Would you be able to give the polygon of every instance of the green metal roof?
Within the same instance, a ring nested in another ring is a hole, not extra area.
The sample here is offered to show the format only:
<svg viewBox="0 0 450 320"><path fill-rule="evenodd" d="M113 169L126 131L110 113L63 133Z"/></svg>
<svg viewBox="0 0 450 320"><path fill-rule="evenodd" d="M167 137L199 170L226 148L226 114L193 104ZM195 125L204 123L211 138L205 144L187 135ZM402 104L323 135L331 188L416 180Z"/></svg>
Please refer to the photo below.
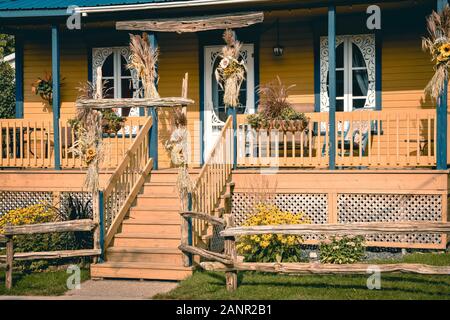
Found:
<svg viewBox="0 0 450 320"><path fill-rule="evenodd" d="M73 5L80 7L109 6L107 5L127 5L131 4L152 3L175 2L175 0L93 0L44 0L46 1L38 0L0 0L0 11L9 10L27 10L50 9L65 9Z"/></svg>
<svg viewBox="0 0 450 320"><path fill-rule="evenodd" d="M49 16L54 16L67 15L67 10L70 6L87 7L107 6L114 5L127 5L151 3L161 3L178 2L181 0L43 0L0 0L0 17L26 17ZM191 0L183 0L187 2Z"/></svg>

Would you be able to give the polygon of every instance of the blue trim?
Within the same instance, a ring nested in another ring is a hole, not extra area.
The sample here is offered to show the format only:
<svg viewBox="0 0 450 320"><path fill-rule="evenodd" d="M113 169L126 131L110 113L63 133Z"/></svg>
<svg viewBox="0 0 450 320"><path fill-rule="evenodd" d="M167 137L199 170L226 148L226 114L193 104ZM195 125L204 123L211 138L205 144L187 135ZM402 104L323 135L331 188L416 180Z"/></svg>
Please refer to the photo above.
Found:
<svg viewBox="0 0 450 320"><path fill-rule="evenodd" d="M105 254L104 240L104 195L103 191L99 191L98 197L98 201L99 209L98 207L99 213L99 241L100 245L101 253L99 260L100 263L104 261L104 252Z"/></svg>
<svg viewBox="0 0 450 320"><path fill-rule="evenodd" d="M52 108L53 112L54 148L54 160L55 170L61 170L60 155L60 132L59 128L60 110L60 32L57 25L52 25L51 33L52 35L52 76L53 86L52 91L53 99Z"/></svg>
<svg viewBox="0 0 450 320"><path fill-rule="evenodd" d="M438 12L442 12L445 7L448 3L448 1L446 0L437 0L437 10Z"/></svg>
<svg viewBox="0 0 450 320"><path fill-rule="evenodd" d="M93 61L92 52L92 47L90 46L88 46L87 51L87 55L88 59L87 64L88 68L87 72L88 76L88 81L92 83L93 79L93 69L92 71L93 63L92 65Z"/></svg>
<svg viewBox="0 0 450 320"><path fill-rule="evenodd" d="M329 61L329 132L329 170L336 170L336 102L336 9L334 5L330 5L328 8L328 39Z"/></svg>
<svg viewBox="0 0 450 320"><path fill-rule="evenodd" d="M150 130L150 149L149 147L150 156L153 160L153 168L154 170L158 170L158 117L157 108L155 107L151 107L150 110L150 114L153 120L151 129Z"/></svg>
<svg viewBox="0 0 450 320"><path fill-rule="evenodd" d="M15 117L19 119L24 117L24 78L23 69L24 63L23 65L24 60L23 49L24 51L23 44L23 37L20 35L16 35L15 38L15 86L16 84L15 91Z"/></svg>
<svg viewBox="0 0 450 320"><path fill-rule="evenodd" d="M448 128L447 119L447 115L448 105L447 107L448 91L447 89L448 85L448 81L445 80L444 89L439 99L437 107L437 133L436 131L437 139L436 143L437 157L437 170L447 170L447 134Z"/></svg>
<svg viewBox="0 0 450 320"><path fill-rule="evenodd" d="M204 85L205 81L204 76L204 48L205 44L199 39L199 78L200 82L199 89L199 98L200 126L199 130L200 148L200 165L203 166L205 161L204 156L205 143L204 138L204 107L205 109L204 102Z"/></svg>
<svg viewBox="0 0 450 320"><path fill-rule="evenodd" d="M191 246L193 245L193 235L192 218L190 217L186 218L185 218L188 224L188 245ZM192 211L193 209L193 202L192 193L188 193L188 197L187 202L188 200L187 207L188 211ZM192 254L189 253L188 255L189 259L189 266L192 266L193 262L193 258Z"/></svg>
<svg viewBox="0 0 450 320"><path fill-rule="evenodd" d="M237 168L237 112L236 108L231 107L227 107L227 115L228 117L232 116L233 137L233 169L236 170Z"/></svg>
<svg viewBox="0 0 450 320"><path fill-rule="evenodd" d="M56 17L69 16L68 12L67 14L67 9L59 9L55 10L30 10L4 11L0 11L0 18L16 18L37 17Z"/></svg>
<svg viewBox="0 0 450 320"><path fill-rule="evenodd" d="M258 110L259 101L260 97L259 93L260 79L260 35L259 33L255 40L254 45L254 92L255 114Z"/></svg>
<svg viewBox="0 0 450 320"><path fill-rule="evenodd" d="M316 112L320 112L320 80L321 82L320 75L320 35L318 31L318 27L317 24L313 24L313 29L314 61L314 111Z"/></svg>
<svg viewBox="0 0 450 320"><path fill-rule="evenodd" d="M436 109L437 123L436 134L437 138L436 145L437 155L437 166L436 166L438 170L447 170L447 140L448 124L447 120L448 108L448 79L444 84L444 88L442 93L438 101ZM445 0L437 0L437 6L438 12L442 12L448 2Z"/></svg>
<svg viewBox="0 0 450 320"><path fill-rule="evenodd" d="M376 76L375 83L376 96L375 98L376 104L375 109L378 110L382 110L382 51L383 45L382 34L381 30L377 30L375 33L375 51L376 49L375 56L375 78Z"/></svg>

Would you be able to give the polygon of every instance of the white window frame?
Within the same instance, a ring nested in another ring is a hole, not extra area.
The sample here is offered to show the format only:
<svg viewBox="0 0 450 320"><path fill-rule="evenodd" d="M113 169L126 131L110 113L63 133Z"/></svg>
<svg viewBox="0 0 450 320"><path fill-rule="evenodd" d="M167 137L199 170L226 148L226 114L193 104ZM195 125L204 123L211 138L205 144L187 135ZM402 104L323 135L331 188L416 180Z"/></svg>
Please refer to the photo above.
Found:
<svg viewBox="0 0 450 320"><path fill-rule="evenodd" d="M353 42L352 38L347 36L344 39L341 45L343 45L344 60L344 64L343 68L336 68L336 71L343 71L344 75L344 96L340 97L336 97L337 100L344 100L344 112L348 112L353 111L353 101L356 99L362 99L367 100L368 96L367 94L364 96L353 96L353 71L362 70L368 71L368 67L353 67L353 59L352 61L353 53Z"/></svg>
<svg viewBox="0 0 450 320"><path fill-rule="evenodd" d="M139 79L135 70L130 70L130 76L122 76L122 56L128 63L130 56L129 47L124 46L122 47L101 47L92 49L92 67L93 83L96 83L96 71L98 66L103 67L104 62L113 54L113 76L102 76L103 80L111 81L114 89L114 99L122 98L122 80L126 79L130 79L133 87L133 97L137 97L139 93ZM139 108L131 108L128 117L139 116ZM120 108L117 113L122 116L122 109Z"/></svg>
<svg viewBox="0 0 450 320"><path fill-rule="evenodd" d="M376 71L375 67L376 61L376 49L375 36L372 34L359 34L357 35L340 35L336 36L336 49L340 44L344 45L344 68L336 68L337 71L344 70L344 97L337 97L337 100L344 100L344 111L353 111L353 100L360 98L366 100L363 110L374 110L376 105L375 92ZM320 108L321 112L329 112L329 103L327 79L329 66L328 55L328 37L320 37ZM353 86L353 70L367 70L368 74L368 91L366 96L353 96L352 92ZM354 44L360 49L367 67L354 68L352 64L352 44Z"/></svg>

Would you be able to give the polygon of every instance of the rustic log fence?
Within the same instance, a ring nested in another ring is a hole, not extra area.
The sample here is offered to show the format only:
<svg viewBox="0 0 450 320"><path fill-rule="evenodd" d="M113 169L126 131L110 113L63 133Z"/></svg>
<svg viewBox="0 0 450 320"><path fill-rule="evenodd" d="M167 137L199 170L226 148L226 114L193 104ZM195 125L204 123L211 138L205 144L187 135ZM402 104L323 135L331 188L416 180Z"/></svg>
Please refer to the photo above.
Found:
<svg viewBox="0 0 450 320"><path fill-rule="evenodd" d="M450 233L450 222L416 222L384 223L360 223L338 224L315 224L236 227L234 227L230 214L225 214L223 218L212 217L203 213L191 212L182 212L181 216L186 219L190 218L199 219L205 222L226 227L220 234L225 239L224 253L222 254L194 247L182 241L179 249L186 253L197 255L206 260L199 264L204 270L225 272L227 291L233 291L237 289L237 271L255 271L276 273L307 274L366 274L371 265L362 263L343 265L312 263L251 263L238 261L236 246L236 238L242 236L269 234L298 235L364 235L384 233L406 234L418 232L423 233ZM380 272L395 272L437 275L450 275L450 266L434 266L422 264L413 264L401 263L399 264L381 264L376 266ZM186 228L187 224L183 223L182 228Z"/></svg>
<svg viewBox="0 0 450 320"><path fill-rule="evenodd" d="M2 239L6 240L6 255L0 257L0 262L5 261L6 263L5 285L7 289L11 289L12 285L13 265L14 260L19 261L57 259L75 257L86 257L91 256L96 257L101 255L101 250L98 244L94 241L94 249L74 250L51 251L45 252L36 252L14 253L14 248L13 237L17 235L28 235L52 233L75 232L96 232L99 224L90 219L82 219L80 220L76 220L28 225L12 226L8 225L4 227L3 236L0 236L0 242Z"/></svg>

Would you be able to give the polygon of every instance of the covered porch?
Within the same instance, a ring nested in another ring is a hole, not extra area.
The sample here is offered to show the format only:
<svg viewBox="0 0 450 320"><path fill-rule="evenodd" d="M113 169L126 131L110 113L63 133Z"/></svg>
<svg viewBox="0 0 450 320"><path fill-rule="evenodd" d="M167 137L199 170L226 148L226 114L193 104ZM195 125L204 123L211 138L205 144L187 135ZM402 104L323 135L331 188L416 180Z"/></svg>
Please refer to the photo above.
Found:
<svg viewBox="0 0 450 320"><path fill-rule="evenodd" d="M426 55L420 55L420 28L408 32L408 27L395 29L395 18L401 11L421 20L434 9L442 8L446 1L413 3L409 1L395 1L388 4L378 3L382 10L383 24L381 29L366 29L367 3L352 5L340 3L302 4L261 7L265 22L238 28L237 35L248 47L248 56L252 65L245 88L245 97L234 118L236 140L233 162L234 168L279 166L285 168L313 169L428 168L446 169L448 162L448 116L446 95L437 106L423 94L423 88L432 70ZM189 71L189 95L196 103L187 108L189 130L191 134L192 167L201 167L208 161L208 156L227 120L226 110L214 100L214 90L210 88L211 76L208 70L208 54L214 55L216 46L220 47L220 32L212 30L196 30L178 35L161 30L161 21L169 18L159 18L152 12L147 19L111 15L101 27L97 23L95 11L81 8L79 13L88 12L84 30L67 32L57 19L45 30L38 30L50 45L50 66L54 75L52 111L43 115L36 115L36 100L27 93L27 87L36 73L31 65L35 44L22 32L17 31L17 119L0 120L1 140L0 168L36 168L69 169L83 167L82 161L70 154L69 150L76 138L67 120L74 109L73 88L77 79L65 79L68 72L80 66L87 67L86 78L93 80L93 54L103 48L106 42L111 41L111 48L118 48L119 40L109 41L110 37L126 38L127 26L134 25L133 32L138 32L140 23L145 23L153 44L161 50L159 91L166 96L178 96L180 80L185 71ZM289 100L310 119L306 128L298 128L294 124L275 127L268 130L259 128L251 129L246 115L258 111L258 86L272 80L276 75L297 86ZM356 93L350 100L341 92L340 57L343 41L351 44L359 34L376 43L366 50L375 52L366 59L368 78L368 86L363 109L358 104ZM104 136L112 147L103 167L112 169L118 165L135 136L146 120L144 113L139 113L140 117L127 117L123 132ZM164 141L169 137L171 129L171 111L158 111L154 116L155 135L149 147L157 158L156 167L171 168L170 158L164 148ZM175 11L176 17L170 19L179 23L199 17L217 19L217 14L206 10L201 14L195 10L188 15ZM398 57L400 50L395 43L406 37L404 44L410 49L402 58ZM76 40L88 51L87 55L78 48L67 47L67 42ZM283 48L284 52L281 56L275 56L274 47ZM94 34L102 39L98 45L92 44ZM76 67L67 56L73 55L78 58ZM326 62L327 68L320 68ZM188 54L183 58L183 50Z"/></svg>

